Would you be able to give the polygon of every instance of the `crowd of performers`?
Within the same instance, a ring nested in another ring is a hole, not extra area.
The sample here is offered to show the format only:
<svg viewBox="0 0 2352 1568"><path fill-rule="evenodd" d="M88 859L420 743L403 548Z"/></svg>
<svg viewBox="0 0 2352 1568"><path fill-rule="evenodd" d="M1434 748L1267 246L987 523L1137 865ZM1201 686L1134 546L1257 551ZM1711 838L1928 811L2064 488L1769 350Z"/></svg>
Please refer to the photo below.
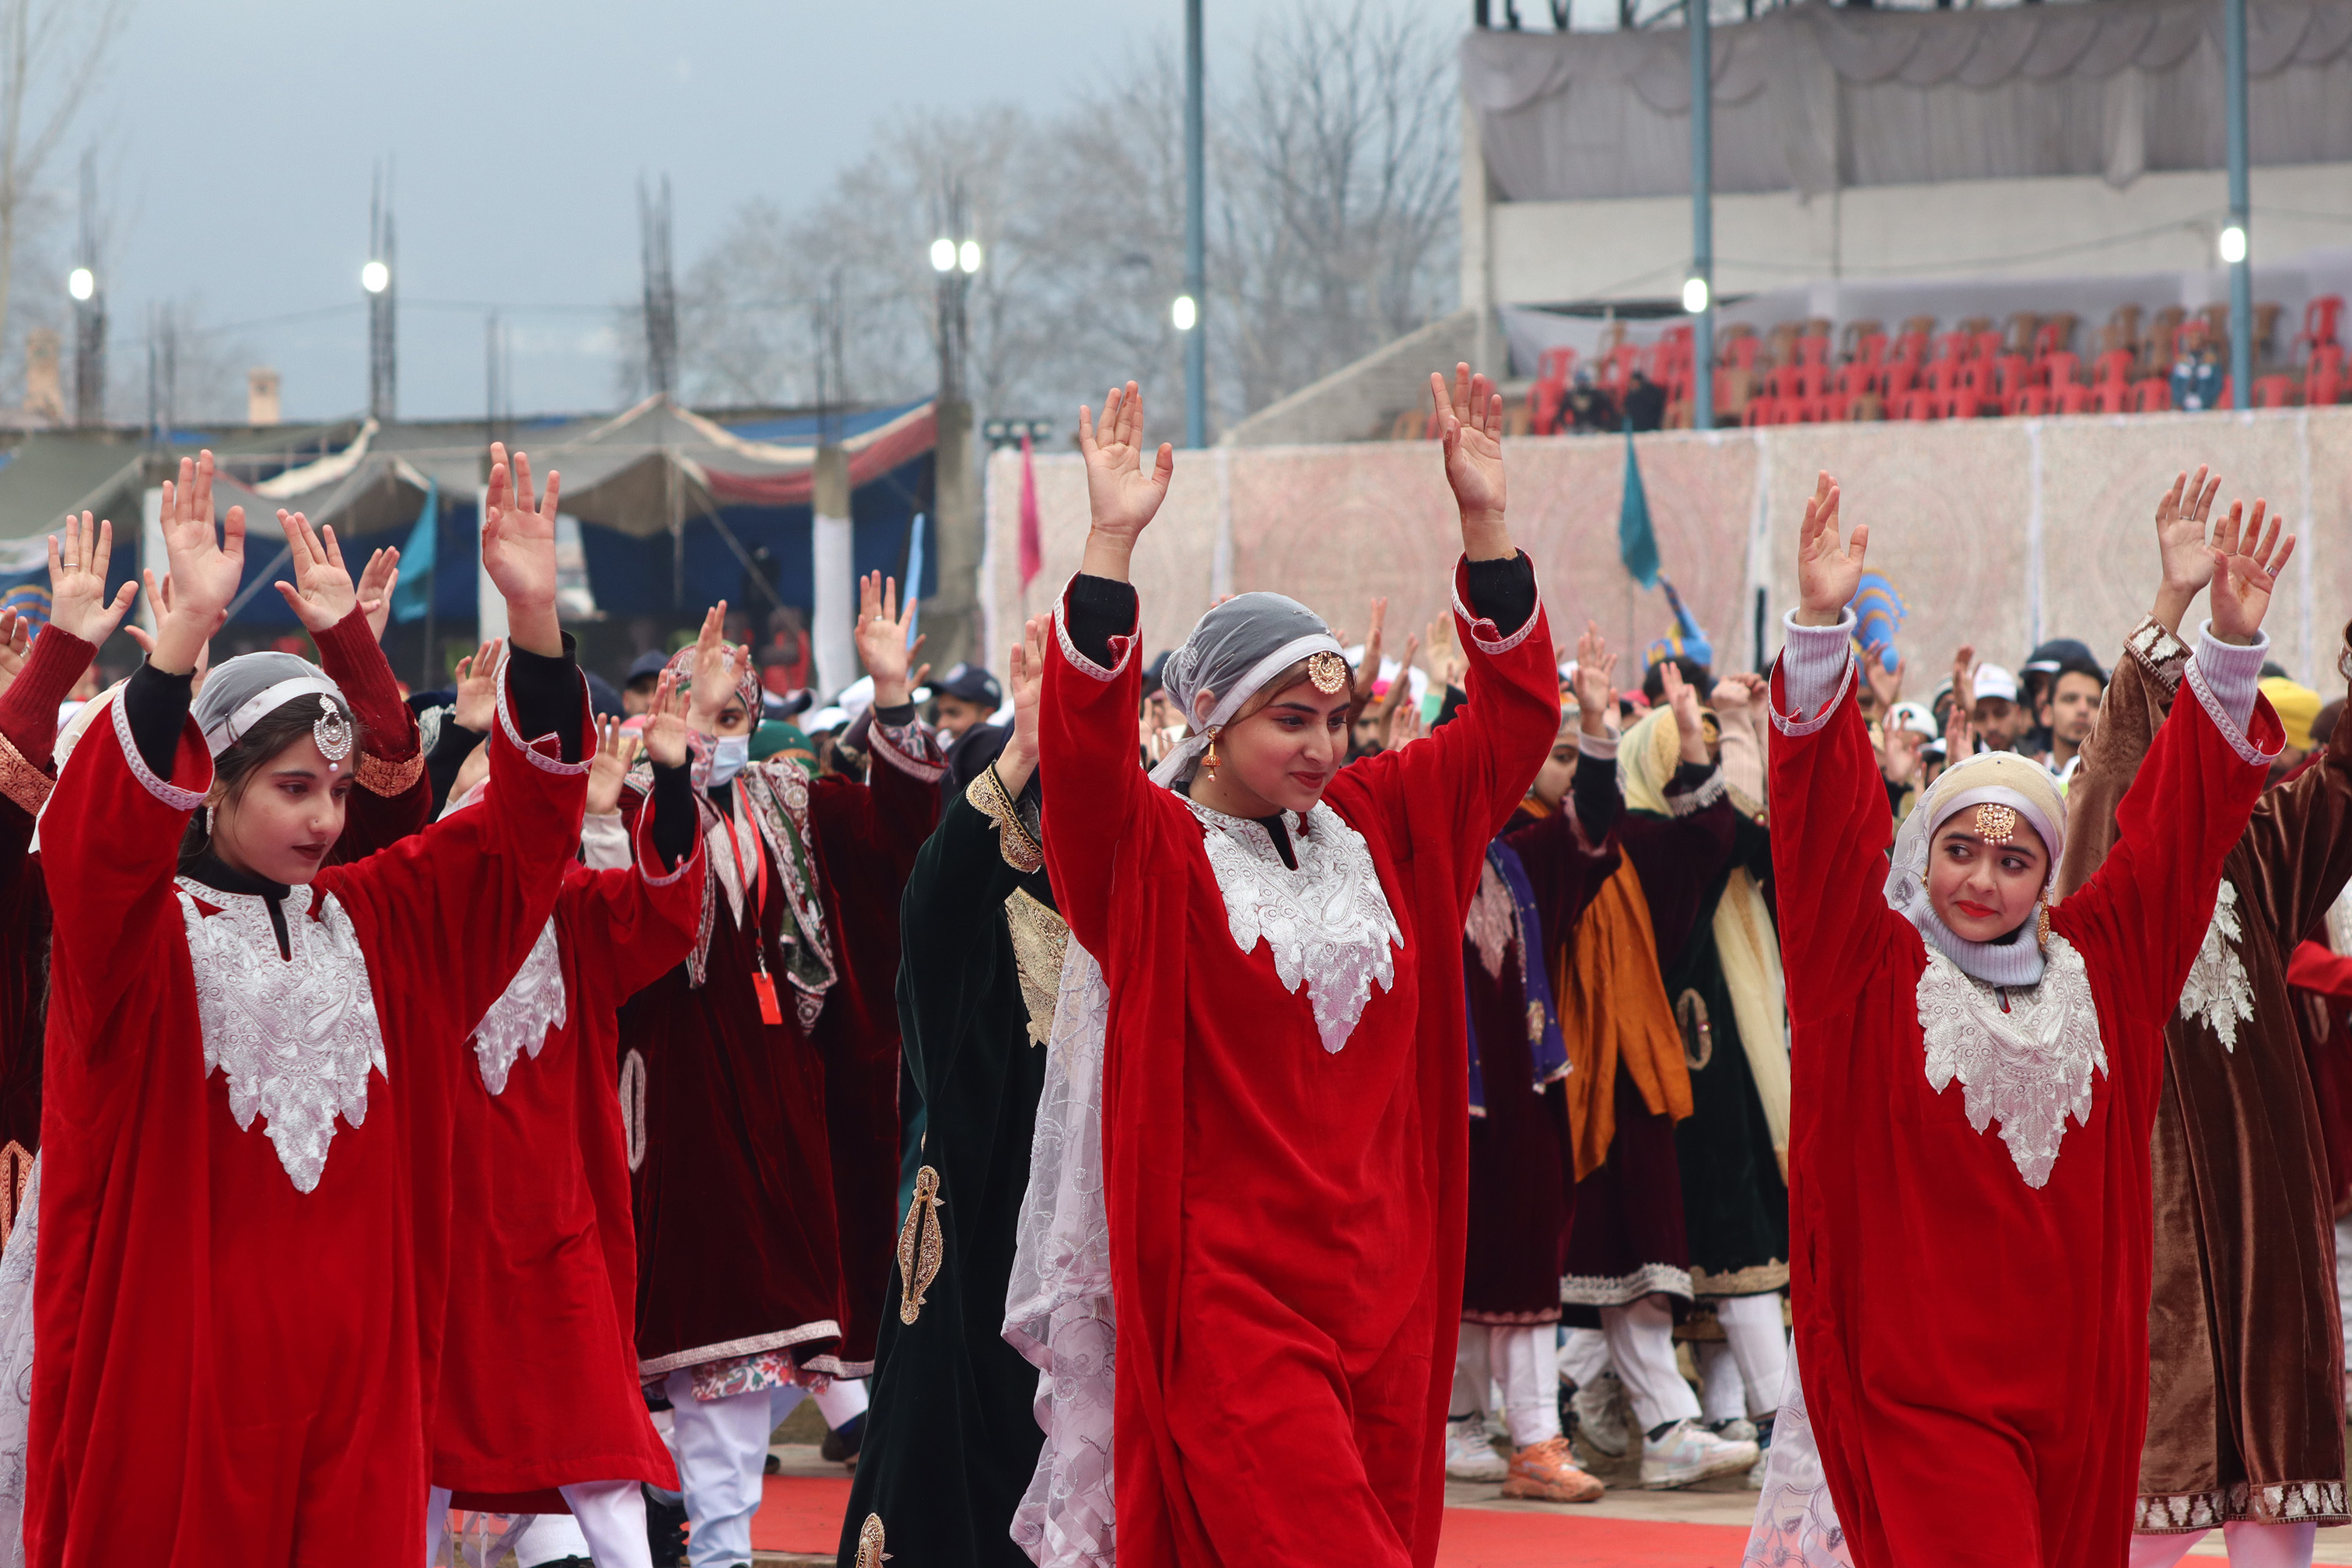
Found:
<svg viewBox="0 0 2352 1568"><path fill-rule="evenodd" d="M868 578L856 628L871 702L820 747L767 719L759 661L714 607L693 644L633 668L625 723L593 696L555 615L557 479L493 447L480 552L509 630L460 665L453 702L408 703L378 647L398 561L383 551L354 579L331 531L280 512L292 580L277 585L319 652L208 657L246 570L243 513L214 518L209 453L165 485L143 664L114 688L69 701L135 596L109 591L111 525L79 517L52 542L48 620L0 635L0 1535L13 1562L364 1565L448 1561L451 1512L503 1516L520 1563L747 1564L773 1430L805 1399L854 1472L840 1565L1432 1564L1449 1481L1553 1504L1738 1476L1759 1492L1750 1564L2169 1564L2216 1527L2238 1563L2308 1563L2316 1526L2348 1522L2336 1215L2352 1208L2352 726L2267 664L2263 619L2295 542L2200 470L2158 504L2158 595L2105 668L2081 644L2039 648L2021 679L1963 653L1935 706L1901 700L1899 662L1856 641L1868 536L1822 475L1797 540L1799 596L1770 677L1722 672L1686 612L1628 691L1596 626L1562 647L1507 519L1499 396L1465 366L1431 384L1462 549L1422 673L1343 635L1277 593L1223 599L1167 655L1147 658L1130 560L1173 472L1130 383L1079 418L1092 520L1079 571L1007 654L1008 682L959 666L922 715L911 605Z"/></svg>

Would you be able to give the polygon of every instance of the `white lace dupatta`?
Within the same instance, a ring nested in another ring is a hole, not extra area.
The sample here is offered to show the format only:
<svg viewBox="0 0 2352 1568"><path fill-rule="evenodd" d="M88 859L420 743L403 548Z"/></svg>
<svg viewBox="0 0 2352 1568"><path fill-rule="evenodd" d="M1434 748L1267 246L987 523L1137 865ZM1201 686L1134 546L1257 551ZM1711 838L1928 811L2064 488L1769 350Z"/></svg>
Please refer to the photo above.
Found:
<svg viewBox="0 0 2352 1568"><path fill-rule="evenodd" d="M26 1492L30 1388L34 1354L34 1277L41 1165L37 1153L33 1161L15 1226L0 1259L0 1559L10 1568L23 1568L25 1557L22 1531Z"/></svg>
<svg viewBox="0 0 2352 1568"><path fill-rule="evenodd" d="M1007 1300L1003 1337L1040 1371L1034 1412L1045 1436L1035 1471L1011 1525L1011 1536L1041 1568L1111 1568L1115 1547L1112 1451L1115 1341L1101 1128L1104 1060L1109 1005L1107 982L1097 963L1074 940L1069 943L1062 968Z"/></svg>

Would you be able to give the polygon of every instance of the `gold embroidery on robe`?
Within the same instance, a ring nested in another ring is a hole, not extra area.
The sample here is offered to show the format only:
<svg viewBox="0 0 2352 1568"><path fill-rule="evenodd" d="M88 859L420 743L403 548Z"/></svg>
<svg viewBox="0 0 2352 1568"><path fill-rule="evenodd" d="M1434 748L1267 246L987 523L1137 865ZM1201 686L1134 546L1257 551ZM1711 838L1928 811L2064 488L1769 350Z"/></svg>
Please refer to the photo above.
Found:
<svg viewBox="0 0 2352 1568"><path fill-rule="evenodd" d="M891 1560L891 1555L884 1550L885 1539L884 1526L877 1514L870 1514L860 1529L855 1568L880 1568L881 1564Z"/></svg>
<svg viewBox="0 0 2352 1568"><path fill-rule="evenodd" d="M0 1151L0 1243L5 1243L21 1212L21 1205L31 1173L33 1155L17 1142L11 1140Z"/></svg>
<svg viewBox="0 0 2352 1568"><path fill-rule="evenodd" d="M1015 957L1018 978L1028 1017L1028 1032L1033 1044L1043 1047L1050 1040L1062 969L1070 939L1067 925L1055 911L1024 890L1016 890L1005 900L1004 914Z"/></svg>
<svg viewBox="0 0 2352 1568"><path fill-rule="evenodd" d="M944 1204L938 1196L939 1176L935 1168L926 1165L919 1169L912 1199L898 1242L898 1258L901 1276L902 1296L899 1311L903 1324L914 1325L925 1302L924 1293L936 1278L943 1258L943 1239L937 1210Z"/></svg>

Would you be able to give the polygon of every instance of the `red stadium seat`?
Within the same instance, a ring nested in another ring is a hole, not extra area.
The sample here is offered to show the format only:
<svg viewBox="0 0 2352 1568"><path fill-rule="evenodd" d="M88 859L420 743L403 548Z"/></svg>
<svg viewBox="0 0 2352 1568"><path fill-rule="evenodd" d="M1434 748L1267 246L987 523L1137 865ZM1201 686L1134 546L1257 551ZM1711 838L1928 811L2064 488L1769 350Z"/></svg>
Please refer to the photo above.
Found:
<svg viewBox="0 0 2352 1568"><path fill-rule="evenodd" d="M2093 411L2095 390L2083 383L2070 381L2054 386L2053 393L2056 402L2056 412L2070 415L2087 413Z"/></svg>
<svg viewBox="0 0 2352 1568"><path fill-rule="evenodd" d="M2148 377L2133 384L2131 412L2139 413L2168 411L2171 406L2170 387L2168 380L2160 377Z"/></svg>
<svg viewBox="0 0 2352 1568"><path fill-rule="evenodd" d="M2278 408L2291 406L2296 402L2294 377L2284 373L2257 377L2254 383L2253 405L2258 408Z"/></svg>

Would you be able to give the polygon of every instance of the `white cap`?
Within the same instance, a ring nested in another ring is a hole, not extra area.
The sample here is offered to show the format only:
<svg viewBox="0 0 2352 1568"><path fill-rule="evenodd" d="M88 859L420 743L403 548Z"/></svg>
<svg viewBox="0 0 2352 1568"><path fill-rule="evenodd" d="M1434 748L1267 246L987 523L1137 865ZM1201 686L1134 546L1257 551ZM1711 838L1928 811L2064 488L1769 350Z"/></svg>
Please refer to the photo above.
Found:
<svg viewBox="0 0 2352 1568"><path fill-rule="evenodd" d="M2019 686L2016 677L2004 668L1989 663L1978 665L1974 676L1972 700L1977 702L1994 698L2015 704L2019 697Z"/></svg>
<svg viewBox="0 0 2352 1568"><path fill-rule="evenodd" d="M1889 713L1889 721L1895 727L1908 731L1931 741L1939 738L1942 732L1936 722L1931 710L1918 702L1904 701L1894 705Z"/></svg>

